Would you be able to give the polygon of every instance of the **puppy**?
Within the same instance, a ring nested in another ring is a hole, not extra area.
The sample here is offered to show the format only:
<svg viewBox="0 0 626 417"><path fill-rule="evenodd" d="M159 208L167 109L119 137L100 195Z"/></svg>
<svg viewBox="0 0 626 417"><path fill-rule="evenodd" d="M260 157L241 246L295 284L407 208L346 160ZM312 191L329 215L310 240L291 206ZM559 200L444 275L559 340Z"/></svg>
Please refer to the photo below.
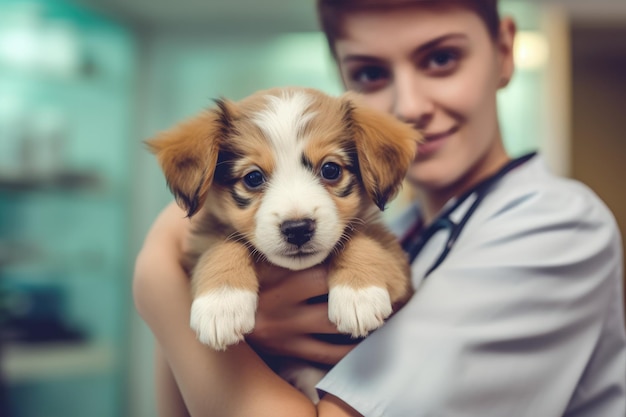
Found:
<svg viewBox="0 0 626 417"><path fill-rule="evenodd" d="M410 296L409 264L395 237L383 225L380 212L396 193L414 156L419 135L413 128L389 115L377 112L358 103L357 97L349 94L334 98L312 89L282 88L259 92L239 102L218 100L216 108L206 111L147 142L151 151L155 153L177 202L191 217L197 214L187 266L191 274L193 298L190 323L200 341L219 351L242 340L254 328L259 286L257 270L263 261L296 271L325 262L329 263L328 315L340 332L360 338L379 327L392 312L392 305L406 300Z"/></svg>

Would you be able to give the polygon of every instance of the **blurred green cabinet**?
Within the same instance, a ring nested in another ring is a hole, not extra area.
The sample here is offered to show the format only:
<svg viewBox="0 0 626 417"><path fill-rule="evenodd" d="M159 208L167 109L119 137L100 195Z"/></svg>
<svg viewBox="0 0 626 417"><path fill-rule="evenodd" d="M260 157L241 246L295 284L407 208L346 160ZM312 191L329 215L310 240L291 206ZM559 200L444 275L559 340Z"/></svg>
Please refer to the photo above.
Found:
<svg viewBox="0 0 626 417"><path fill-rule="evenodd" d="M126 400L127 320L130 309L130 190L134 97L135 47L130 34L121 26L102 17L59 0L34 2L0 0L0 317L2 344L0 349L2 402L1 415L9 417L125 416Z"/></svg>

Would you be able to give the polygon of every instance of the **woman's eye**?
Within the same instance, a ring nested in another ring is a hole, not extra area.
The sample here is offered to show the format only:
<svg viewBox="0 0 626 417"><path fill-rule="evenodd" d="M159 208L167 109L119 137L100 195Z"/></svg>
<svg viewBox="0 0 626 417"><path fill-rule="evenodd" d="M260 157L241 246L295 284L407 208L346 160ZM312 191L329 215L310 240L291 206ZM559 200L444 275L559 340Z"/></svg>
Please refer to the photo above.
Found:
<svg viewBox="0 0 626 417"><path fill-rule="evenodd" d="M432 53L426 58L424 66L427 70L443 72L453 69L457 63L459 59L459 55L457 52L450 50L440 50Z"/></svg>
<svg viewBox="0 0 626 417"><path fill-rule="evenodd" d="M256 170L247 174L243 177L243 181L246 186L251 189L255 189L259 187L265 183L265 177L260 171Z"/></svg>
<svg viewBox="0 0 626 417"><path fill-rule="evenodd" d="M363 66L351 71L349 76L350 88L358 91L365 92L373 91L385 86L389 79L389 73L386 68L379 66Z"/></svg>
<svg viewBox="0 0 626 417"><path fill-rule="evenodd" d="M337 163L329 162L322 165L320 172L322 178L328 181L336 181L340 176L342 171L340 166Z"/></svg>
<svg viewBox="0 0 626 417"><path fill-rule="evenodd" d="M353 79L358 82L375 82L385 77L387 72L382 68L374 66L367 66L360 69L353 74Z"/></svg>

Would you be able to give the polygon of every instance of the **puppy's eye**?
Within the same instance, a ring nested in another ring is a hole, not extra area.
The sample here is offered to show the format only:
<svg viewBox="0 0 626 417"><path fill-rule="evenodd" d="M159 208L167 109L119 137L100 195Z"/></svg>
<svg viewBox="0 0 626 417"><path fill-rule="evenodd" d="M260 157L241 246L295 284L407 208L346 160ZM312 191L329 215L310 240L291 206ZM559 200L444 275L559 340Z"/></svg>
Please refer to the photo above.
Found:
<svg viewBox="0 0 626 417"><path fill-rule="evenodd" d="M247 174L243 177L243 181L246 186L251 189L255 189L259 187L265 183L265 177L260 171L256 170Z"/></svg>
<svg viewBox="0 0 626 417"><path fill-rule="evenodd" d="M336 181L341 176L342 168L337 164L332 162L328 162L323 164L320 171L322 178L328 181Z"/></svg>

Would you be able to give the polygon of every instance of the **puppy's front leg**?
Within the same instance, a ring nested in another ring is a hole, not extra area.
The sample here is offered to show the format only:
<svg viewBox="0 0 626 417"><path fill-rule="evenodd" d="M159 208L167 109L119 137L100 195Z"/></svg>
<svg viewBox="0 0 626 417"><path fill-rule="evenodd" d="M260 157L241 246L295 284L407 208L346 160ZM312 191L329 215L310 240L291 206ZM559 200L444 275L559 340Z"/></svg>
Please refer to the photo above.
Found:
<svg viewBox="0 0 626 417"><path fill-rule="evenodd" d="M242 244L235 242L224 242L212 247L200 257L192 275L192 289L194 297L191 310L190 326L196 331L199 340L217 350L224 350L230 345L236 344L243 339L245 334L251 332L254 328L258 294L258 282L254 267L254 262L247 248Z"/></svg>
<svg viewBox="0 0 626 417"><path fill-rule="evenodd" d="M408 295L408 268L400 248L394 248L385 247L379 242L363 233L357 233L347 242L345 247L331 262L329 281L329 318L337 327L340 332L350 334L354 337L364 337L371 331L381 326L386 318L392 313L392 304Z"/></svg>

